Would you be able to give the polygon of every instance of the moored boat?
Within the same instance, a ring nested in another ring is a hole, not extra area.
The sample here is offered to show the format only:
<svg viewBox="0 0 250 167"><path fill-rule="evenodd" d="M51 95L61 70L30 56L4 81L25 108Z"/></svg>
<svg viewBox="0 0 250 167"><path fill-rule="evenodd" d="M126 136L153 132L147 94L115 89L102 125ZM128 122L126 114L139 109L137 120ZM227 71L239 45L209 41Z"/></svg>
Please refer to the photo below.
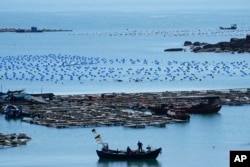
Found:
<svg viewBox="0 0 250 167"><path fill-rule="evenodd" d="M16 106L14 105L8 105L4 107L4 114L5 114L7 118L18 118L22 117L22 110Z"/></svg>
<svg viewBox="0 0 250 167"><path fill-rule="evenodd" d="M183 110L179 110L171 109L167 111L167 116L172 118L175 119L181 120L184 121L189 121L190 119L190 115Z"/></svg>
<svg viewBox="0 0 250 167"><path fill-rule="evenodd" d="M221 101L219 96L212 95L214 96L190 96L170 97L164 97L161 99L162 101L160 105L156 106L149 106L149 108L154 114L158 115L162 115L167 114L168 110L171 109L182 110L187 113L192 114L201 114L218 113L221 108Z"/></svg>

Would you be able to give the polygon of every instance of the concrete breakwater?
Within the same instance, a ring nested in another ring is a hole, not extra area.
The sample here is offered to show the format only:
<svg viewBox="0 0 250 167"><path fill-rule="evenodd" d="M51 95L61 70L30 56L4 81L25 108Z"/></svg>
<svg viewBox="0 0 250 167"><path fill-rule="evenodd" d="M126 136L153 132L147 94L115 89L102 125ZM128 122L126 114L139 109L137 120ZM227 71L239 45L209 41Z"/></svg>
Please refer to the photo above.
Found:
<svg viewBox="0 0 250 167"><path fill-rule="evenodd" d="M86 127L109 126L119 126L139 128L143 128L146 126L156 126L163 127L168 123L181 121L170 118L165 115L155 115L150 113L149 106L156 105L161 105L163 103L162 97L172 98L182 96L195 96L218 95L221 97L221 105L237 105L250 104L250 89L226 89L224 90L215 90L193 91L181 91L146 93L117 93L95 94L73 95L55 95L48 103L42 104L37 102L23 101L17 101L13 103L22 108L25 116L22 120L26 122L51 127L61 128L72 127Z"/></svg>

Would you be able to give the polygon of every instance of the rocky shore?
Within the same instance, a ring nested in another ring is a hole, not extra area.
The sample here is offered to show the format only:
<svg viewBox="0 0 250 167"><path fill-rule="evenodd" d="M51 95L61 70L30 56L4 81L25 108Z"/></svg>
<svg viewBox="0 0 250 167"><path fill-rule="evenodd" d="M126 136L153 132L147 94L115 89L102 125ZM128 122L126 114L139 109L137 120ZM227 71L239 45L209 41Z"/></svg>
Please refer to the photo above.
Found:
<svg viewBox="0 0 250 167"><path fill-rule="evenodd" d="M196 96L216 95L220 96L222 105L239 105L250 104L250 88L246 89L235 89L215 90L193 91L181 91L146 93L118 93L96 94L72 95L55 95L52 99L47 101L47 103L43 103L26 101L17 101L13 103L22 108L24 115L23 121L30 123L51 127L61 128L74 127L86 127L109 126L120 126L136 128L144 128L147 126L153 126L164 127L168 123L177 122L181 121L170 118L165 115L154 115L148 110L148 106L157 105L162 105L162 97L172 98L182 96ZM4 105L5 101L1 103Z"/></svg>
<svg viewBox="0 0 250 167"><path fill-rule="evenodd" d="M205 52L213 52L217 53L228 52L233 54L236 53L250 53L250 34L248 34L247 36L246 34L246 38L231 38L230 41L225 41L219 42L215 44L211 44L206 42L202 42L196 41L195 42L189 41L185 41L183 45L183 46L188 47L190 47L191 51L196 53ZM165 51L163 52L169 52L186 51L186 48L168 48L163 50Z"/></svg>
<svg viewBox="0 0 250 167"><path fill-rule="evenodd" d="M217 44L211 44L204 42L198 42L198 41L193 43L190 41L186 41L184 42L184 46L189 46L193 52L197 52L195 53L202 52L214 52L219 53L223 52L240 53L250 53L250 34L248 34L247 36L246 34L246 38L231 38L229 42L228 41L224 41L216 43Z"/></svg>

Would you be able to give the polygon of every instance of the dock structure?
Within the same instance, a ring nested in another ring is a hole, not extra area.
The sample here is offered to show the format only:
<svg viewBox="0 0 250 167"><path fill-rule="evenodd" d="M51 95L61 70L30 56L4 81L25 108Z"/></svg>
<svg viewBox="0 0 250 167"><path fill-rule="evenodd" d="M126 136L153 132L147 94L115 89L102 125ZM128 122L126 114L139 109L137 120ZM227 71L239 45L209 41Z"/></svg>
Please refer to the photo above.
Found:
<svg viewBox="0 0 250 167"><path fill-rule="evenodd" d="M25 117L21 120L29 123L58 128L77 127L87 127L110 126L122 126L132 128L144 128L148 126L165 127L167 123L179 122L181 121L168 117L165 115L153 115L148 108L153 105L161 105L161 100L165 97L170 98L174 98L182 96L208 96L213 95L220 96L222 105L239 105L250 104L250 89L227 89L223 90L188 91L174 91L139 93L114 93L92 94L68 95L56 95L51 99L47 98L47 103L34 103L27 101L16 101L14 105L20 106L23 110Z"/></svg>

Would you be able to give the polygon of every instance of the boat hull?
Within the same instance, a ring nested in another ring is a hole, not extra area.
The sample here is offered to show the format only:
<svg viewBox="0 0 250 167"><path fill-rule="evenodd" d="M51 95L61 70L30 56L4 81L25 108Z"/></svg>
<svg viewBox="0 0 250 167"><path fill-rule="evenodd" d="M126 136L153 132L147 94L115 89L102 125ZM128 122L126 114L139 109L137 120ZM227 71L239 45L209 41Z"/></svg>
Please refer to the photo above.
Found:
<svg viewBox="0 0 250 167"><path fill-rule="evenodd" d="M203 114L218 113L222 106L221 107L221 103L220 96L215 95L212 95L208 96L188 96L170 97L166 97L161 99L163 100L160 105L154 106L149 106L149 108L154 114L159 115L165 115L170 109L181 110L189 114Z"/></svg>
<svg viewBox="0 0 250 167"><path fill-rule="evenodd" d="M204 107L200 106L196 106L188 108L185 108L185 110L187 113L194 114L207 114L214 113L218 113L222 106L220 105L216 105L218 106L211 106L207 107L209 106Z"/></svg>
<svg viewBox="0 0 250 167"><path fill-rule="evenodd" d="M158 148L158 149L151 151L139 153L138 152L128 153L127 152L111 150L105 151L96 150L97 154L98 155L100 159L104 159L119 160L143 160L156 159L160 153L161 152L161 148Z"/></svg>
<svg viewBox="0 0 250 167"><path fill-rule="evenodd" d="M218 113L222 106L220 105L213 106L209 106L195 105L197 106L188 107L182 106L184 107L178 107L178 109L182 110L186 113L191 114L205 114ZM168 111L168 109L166 108L154 107L156 108L152 107L150 109L154 114L159 115L166 115Z"/></svg>

